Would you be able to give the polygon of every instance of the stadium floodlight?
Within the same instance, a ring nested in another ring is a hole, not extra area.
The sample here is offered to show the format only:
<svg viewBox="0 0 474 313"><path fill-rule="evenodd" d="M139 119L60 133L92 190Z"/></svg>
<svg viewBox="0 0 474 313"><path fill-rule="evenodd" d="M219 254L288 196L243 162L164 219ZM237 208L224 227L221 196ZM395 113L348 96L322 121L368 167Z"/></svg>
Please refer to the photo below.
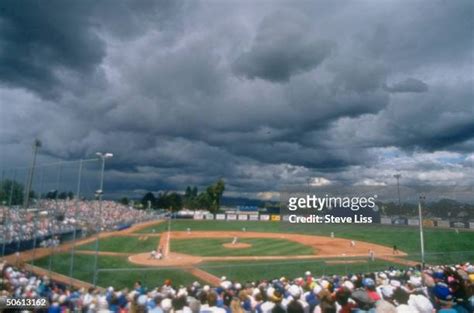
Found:
<svg viewBox="0 0 474 313"><path fill-rule="evenodd" d="M28 178L25 191L24 203L23 204L24 209L27 209L29 205L30 193L34 176L37 155L39 148L41 148L42 144L40 140L39 139L35 139L33 145L33 156L32 163L31 167L29 171Z"/></svg>
<svg viewBox="0 0 474 313"><path fill-rule="evenodd" d="M101 162L100 186L96 193L99 200L99 217L98 221L100 221L100 217L102 214L102 206L103 186L104 178L105 164L105 160L113 157L113 153L105 153L97 152L96 154L99 158ZM98 267L98 260L99 242L100 224L98 222L96 232L96 244L95 248L94 267L93 285L96 286L97 281Z"/></svg>
<svg viewBox="0 0 474 313"><path fill-rule="evenodd" d="M426 198L427 197L423 194L422 193L419 197L418 207L419 219L420 240L421 256L422 267L424 268L425 263L424 246L423 226L422 211L422 202L424 202Z"/></svg>

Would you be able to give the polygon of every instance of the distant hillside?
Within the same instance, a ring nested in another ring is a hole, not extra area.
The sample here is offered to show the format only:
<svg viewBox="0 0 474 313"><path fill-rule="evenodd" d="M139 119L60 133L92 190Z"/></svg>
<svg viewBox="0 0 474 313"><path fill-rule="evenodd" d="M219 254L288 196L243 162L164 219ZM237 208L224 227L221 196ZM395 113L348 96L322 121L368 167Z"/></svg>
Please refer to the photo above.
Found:
<svg viewBox="0 0 474 313"><path fill-rule="evenodd" d="M223 196L221 203L222 206L232 207L241 206L254 206L262 208L269 207L279 207L279 202L275 201L265 201L257 199L253 199L242 197L229 197Z"/></svg>

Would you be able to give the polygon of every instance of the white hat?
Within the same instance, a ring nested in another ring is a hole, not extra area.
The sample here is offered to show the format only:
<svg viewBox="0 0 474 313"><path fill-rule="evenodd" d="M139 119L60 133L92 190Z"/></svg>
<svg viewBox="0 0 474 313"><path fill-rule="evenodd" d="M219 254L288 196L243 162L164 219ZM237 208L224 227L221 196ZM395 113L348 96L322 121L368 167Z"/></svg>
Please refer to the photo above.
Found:
<svg viewBox="0 0 474 313"><path fill-rule="evenodd" d="M329 288L330 284L329 281L325 280L322 280L320 284L321 284L322 288L325 289Z"/></svg>
<svg viewBox="0 0 474 313"><path fill-rule="evenodd" d="M305 276L311 276L311 272L310 271L306 271L305 274Z"/></svg>
<svg viewBox="0 0 474 313"><path fill-rule="evenodd" d="M177 293L177 297L183 296L187 296L188 294L186 288L180 288Z"/></svg>
<svg viewBox="0 0 474 313"><path fill-rule="evenodd" d="M343 286L350 290L351 292L354 288L354 285L351 281L347 280L345 282L344 280Z"/></svg>
<svg viewBox="0 0 474 313"><path fill-rule="evenodd" d="M400 281L396 280L391 280L390 283L390 285L396 288L401 286L401 285Z"/></svg>
<svg viewBox="0 0 474 313"><path fill-rule="evenodd" d="M252 295L254 297L262 292L259 291L261 290L257 288L255 288L254 290L253 288Z"/></svg>
<svg viewBox="0 0 474 313"><path fill-rule="evenodd" d="M138 305L143 306L145 306L147 302L147 300L148 300L146 295L140 295L137 300Z"/></svg>
<svg viewBox="0 0 474 313"><path fill-rule="evenodd" d="M269 297L269 298L273 296L275 289L273 287L269 287L267 290L266 295L267 293L267 297Z"/></svg>
<svg viewBox="0 0 474 313"><path fill-rule="evenodd" d="M232 284L230 281L222 281L220 285L222 288L227 289L231 288Z"/></svg>
<svg viewBox="0 0 474 313"><path fill-rule="evenodd" d="M410 295L408 302L408 305L416 309L418 313L429 313L433 312L433 306L429 299L422 295Z"/></svg>
<svg viewBox="0 0 474 313"><path fill-rule="evenodd" d="M385 298L391 298L393 296L394 288L393 286L389 285L384 285L386 286L382 286L381 289L382 294L384 297Z"/></svg>
<svg viewBox="0 0 474 313"><path fill-rule="evenodd" d="M161 301L161 308L165 311L169 311L172 307L172 303L171 299L167 298Z"/></svg>
<svg viewBox="0 0 474 313"><path fill-rule="evenodd" d="M422 285L422 281L421 277L411 276L408 282L408 283L414 287L420 287Z"/></svg>
<svg viewBox="0 0 474 313"><path fill-rule="evenodd" d="M318 284L316 284L313 289L313 293L316 295L317 295L322 291L322 287Z"/></svg>
<svg viewBox="0 0 474 313"><path fill-rule="evenodd" d="M294 298L299 298L301 294L301 291L299 287L295 285L291 285L291 286L288 290L289 294Z"/></svg>

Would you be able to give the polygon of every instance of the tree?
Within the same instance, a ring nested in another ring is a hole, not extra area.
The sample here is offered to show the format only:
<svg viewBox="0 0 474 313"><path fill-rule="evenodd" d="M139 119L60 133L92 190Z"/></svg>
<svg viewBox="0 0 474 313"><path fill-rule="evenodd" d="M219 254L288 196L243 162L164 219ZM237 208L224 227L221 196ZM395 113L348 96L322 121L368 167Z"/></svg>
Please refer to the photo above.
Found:
<svg viewBox="0 0 474 313"><path fill-rule="evenodd" d="M168 195L168 208L172 210L173 212L181 210L183 208L182 199L180 195L175 192L172 193Z"/></svg>
<svg viewBox="0 0 474 313"><path fill-rule="evenodd" d="M47 192L45 196L46 199L56 199L58 192L57 190L53 190L48 192Z"/></svg>
<svg viewBox="0 0 474 313"><path fill-rule="evenodd" d="M58 199L64 200L68 198L68 193L64 191L62 192L60 192L58 196Z"/></svg>
<svg viewBox="0 0 474 313"><path fill-rule="evenodd" d="M193 187L187 186L183 199L183 207L193 210L199 208L197 200L198 192L197 187L195 186Z"/></svg>
<svg viewBox="0 0 474 313"><path fill-rule="evenodd" d="M153 207L156 205L156 199L155 195L151 192L147 192L143 197L141 201L142 205L146 208L148 208L150 202L150 206Z"/></svg>
<svg viewBox="0 0 474 313"><path fill-rule="evenodd" d="M21 184L17 182L12 180L6 179L0 185L0 203L10 204L10 196L11 198L11 205L20 205L23 203L24 191L24 186Z"/></svg>
<svg viewBox="0 0 474 313"><path fill-rule="evenodd" d="M206 189L208 195L211 202L211 204L209 208L211 212L215 212L214 213L218 211L220 207L220 202L222 195L225 190L225 184L223 180L219 179L216 183L210 186Z"/></svg>
<svg viewBox="0 0 474 313"><path fill-rule="evenodd" d="M130 202L128 198L129 197L123 197L119 200L119 204L120 203L124 205L129 205L129 201Z"/></svg>

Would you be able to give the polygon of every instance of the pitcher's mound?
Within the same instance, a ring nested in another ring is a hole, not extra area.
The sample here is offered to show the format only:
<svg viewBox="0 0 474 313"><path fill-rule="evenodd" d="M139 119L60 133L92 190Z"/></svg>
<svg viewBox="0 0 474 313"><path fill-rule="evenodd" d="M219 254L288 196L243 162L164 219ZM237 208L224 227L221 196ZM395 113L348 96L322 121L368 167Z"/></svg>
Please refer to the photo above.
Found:
<svg viewBox="0 0 474 313"><path fill-rule="evenodd" d="M246 243L238 243L234 244L230 243L226 243L222 245L225 246L223 247L230 249L242 249L251 247L253 245Z"/></svg>

